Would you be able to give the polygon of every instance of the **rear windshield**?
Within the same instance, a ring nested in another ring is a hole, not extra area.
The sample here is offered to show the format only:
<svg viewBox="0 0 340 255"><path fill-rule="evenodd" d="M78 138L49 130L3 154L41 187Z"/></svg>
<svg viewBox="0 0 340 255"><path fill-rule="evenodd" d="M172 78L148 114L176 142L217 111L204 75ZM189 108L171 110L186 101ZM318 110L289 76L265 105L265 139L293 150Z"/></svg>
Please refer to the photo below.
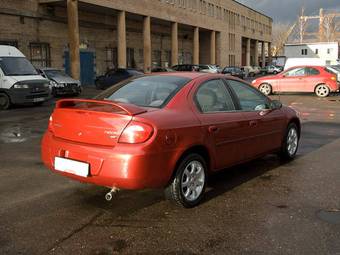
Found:
<svg viewBox="0 0 340 255"><path fill-rule="evenodd" d="M96 99L103 100L108 100L116 102L128 103L144 107L149 107L160 108L165 106L169 101L190 79L181 77L169 76L158 76L146 76L134 78L111 87L96 97Z"/></svg>

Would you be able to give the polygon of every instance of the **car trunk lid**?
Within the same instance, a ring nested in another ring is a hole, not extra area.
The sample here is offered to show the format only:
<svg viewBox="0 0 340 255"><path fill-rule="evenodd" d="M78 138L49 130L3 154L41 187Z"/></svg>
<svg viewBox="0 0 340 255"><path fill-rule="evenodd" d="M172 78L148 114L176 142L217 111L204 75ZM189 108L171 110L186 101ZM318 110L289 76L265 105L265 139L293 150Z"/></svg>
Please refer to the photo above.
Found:
<svg viewBox="0 0 340 255"><path fill-rule="evenodd" d="M108 101L81 99L65 99L57 102L56 107L50 120L49 127L56 137L77 142L107 146L115 146L122 132L131 120L133 116L146 112L146 109L138 106Z"/></svg>

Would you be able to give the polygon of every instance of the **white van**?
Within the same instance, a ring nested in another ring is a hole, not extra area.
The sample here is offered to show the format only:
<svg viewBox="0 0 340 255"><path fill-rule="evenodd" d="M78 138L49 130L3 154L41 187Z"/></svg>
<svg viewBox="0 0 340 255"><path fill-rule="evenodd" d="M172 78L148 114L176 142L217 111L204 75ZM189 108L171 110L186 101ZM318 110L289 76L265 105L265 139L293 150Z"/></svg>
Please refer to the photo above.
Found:
<svg viewBox="0 0 340 255"><path fill-rule="evenodd" d="M325 66L326 64L325 60L323 60L319 58L288 58L286 61L284 68L284 70L286 70L292 67L297 66Z"/></svg>
<svg viewBox="0 0 340 255"><path fill-rule="evenodd" d="M0 45L0 110L8 109L13 104L25 104L27 103L40 104L49 99L51 95L50 85L49 81L40 75L38 73L34 67L18 49L14 47L5 45Z"/></svg>

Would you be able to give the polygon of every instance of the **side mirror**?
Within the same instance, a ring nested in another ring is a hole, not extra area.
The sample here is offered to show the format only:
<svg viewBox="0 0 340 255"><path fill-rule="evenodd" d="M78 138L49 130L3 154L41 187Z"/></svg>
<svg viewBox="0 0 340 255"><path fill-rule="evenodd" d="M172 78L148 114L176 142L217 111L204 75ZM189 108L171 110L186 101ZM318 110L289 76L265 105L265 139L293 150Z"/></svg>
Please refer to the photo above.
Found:
<svg viewBox="0 0 340 255"><path fill-rule="evenodd" d="M275 110L276 109L281 109L282 107L282 103L278 100L272 100L270 104L271 109Z"/></svg>

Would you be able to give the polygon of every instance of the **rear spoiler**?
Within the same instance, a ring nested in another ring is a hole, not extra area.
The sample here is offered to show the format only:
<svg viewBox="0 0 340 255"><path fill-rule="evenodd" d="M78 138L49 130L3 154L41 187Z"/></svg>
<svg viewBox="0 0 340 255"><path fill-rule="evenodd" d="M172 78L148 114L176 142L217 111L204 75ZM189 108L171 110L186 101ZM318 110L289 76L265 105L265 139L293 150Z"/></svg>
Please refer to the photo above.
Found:
<svg viewBox="0 0 340 255"><path fill-rule="evenodd" d="M56 104L56 108L70 108L85 107L89 108L84 110L93 111L99 111L101 110L96 109L90 109L91 107L110 106L112 107L110 111L106 110L102 110L104 112L111 112L120 113L125 112L123 113L132 116L137 115L142 113L147 112L147 110L141 107L135 105L123 103L119 103L105 100L83 99L61 99L63 100L58 100ZM77 108L80 109L82 108Z"/></svg>

